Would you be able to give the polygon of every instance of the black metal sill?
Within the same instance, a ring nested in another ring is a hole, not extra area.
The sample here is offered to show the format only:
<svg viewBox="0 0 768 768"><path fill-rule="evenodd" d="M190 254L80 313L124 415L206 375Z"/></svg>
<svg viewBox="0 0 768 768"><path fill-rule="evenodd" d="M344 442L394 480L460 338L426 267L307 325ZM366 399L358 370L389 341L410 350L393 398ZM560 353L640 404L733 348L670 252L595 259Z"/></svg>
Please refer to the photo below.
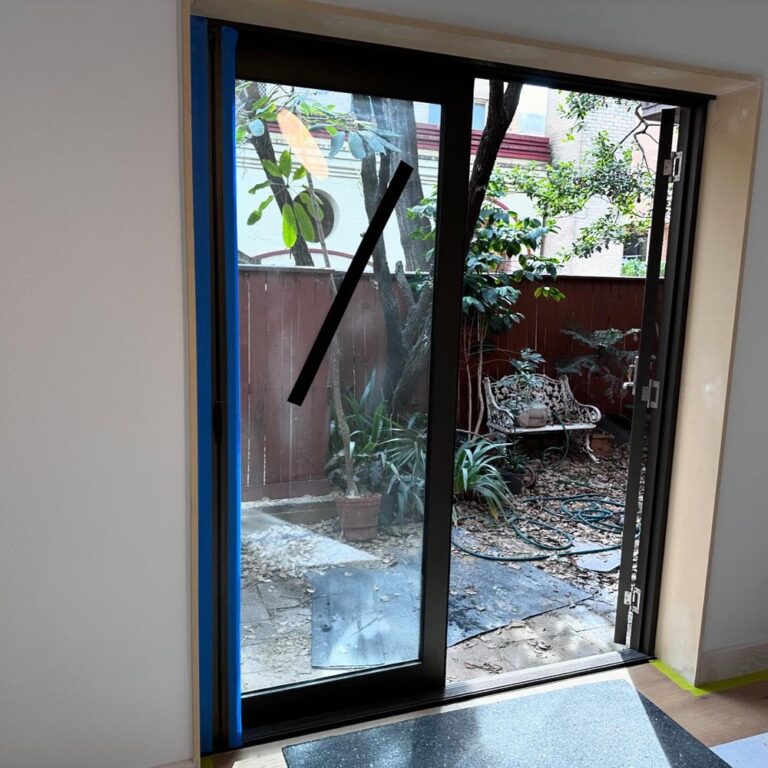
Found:
<svg viewBox="0 0 768 768"><path fill-rule="evenodd" d="M497 675L476 680L450 683L440 690L427 691L421 694L381 700L375 705L353 708L341 706L311 717L271 723L263 728L245 729L243 735L243 747L312 734L321 731L409 713L427 708L456 703L490 695L596 673L607 670L637 665L648 661L654 657L629 649Z"/></svg>

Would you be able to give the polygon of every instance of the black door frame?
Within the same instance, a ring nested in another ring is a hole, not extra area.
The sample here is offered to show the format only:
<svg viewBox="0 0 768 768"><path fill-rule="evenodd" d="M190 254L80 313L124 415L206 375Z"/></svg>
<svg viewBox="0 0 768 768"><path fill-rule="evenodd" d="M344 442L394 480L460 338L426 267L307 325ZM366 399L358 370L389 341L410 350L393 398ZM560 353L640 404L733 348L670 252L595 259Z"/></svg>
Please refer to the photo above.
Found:
<svg viewBox="0 0 768 768"><path fill-rule="evenodd" d="M244 731L263 724L310 717L327 706L327 701L344 701L353 706L362 706L373 697L384 699L426 691L439 691L444 685L451 517L443 511L450 510L457 378L438 373L457 369L463 275L466 208L471 142L472 77L455 72L450 79L438 77L437 71L421 60L401 60L395 66L372 51L356 52L354 56L306 44L297 50L281 36L240 30L236 68L238 78L398 98L442 105L438 182L438 204L433 302L433 326L441 331L433 336L430 353L430 378L422 581L421 643L419 660L389 668L360 671L340 677L244 695L242 701ZM404 72L418 72L405 79Z"/></svg>
<svg viewBox="0 0 768 768"><path fill-rule="evenodd" d="M673 183L669 232L655 377L662 383L658 410L651 422L648 435L648 454L644 492L643 515L638 554L638 567L635 583L641 594L640 612L632 620L630 646L652 656L655 652L655 642L661 587L661 579L677 418L677 409L682 375L684 346L698 200L705 135L706 108L706 103L698 108L679 111L677 151L682 153L680 179Z"/></svg>
<svg viewBox="0 0 768 768"><path fill-rule="evenodd" d="M640 541L647 558L637 576L645 595L640 616L633 623L631 652L602 666L631 664L653 653L679 388L707 102L714 96L597 79L397 48L210 20L213 37L222 25L239 29L237 76L246 79L261 79L435 103L443 107L439 177L441 204L433 317L440 316L440 333L433 336L431 356L430 413L424 559L421 662L242 697L244 743L254 743L361 720L516 687L552 677L545 671L522 683L518 676L500 676L484 684L445 686L445 637L450 559L450 516L437 511L450 508L457 378L445 373L457 370L467 182L469 174L472 94L475 78L494 78L681 107L680 135L686 155L680 192L675 198L678 223L670 233L670 248L677 247L677 258L665 279L671 283L662 312L667 383L663 390L660 417L650 439L655 453L649 461L646 498L652 501L653 515L646 514ZM218 531L220 546L214 593L225 604L222 575L226 573L225 532ZM214 335L226 351L219 295L215 295ZM215 450L216 477L225 478L226 451ZM212 151L214 170L223 161L214 133ZM217 79L212 77L214 123L218 124ZM220 669L225 669L225 642L216 649ZM589 671L578 666L554 675L564 677ZM213 255L214 276L224 267L220 256ZM226 386L217 387L220 400L226 397ZM226 677L218 674L217 687L225 686ZM215 698L225 706L225 690ZM226 516L214 514L221 526ZM216 497L219 505L226 496L220 492ZM213 252L221 254L218 242Z"/></svg>
<svg viewBox="0 0 768 768"><path fill-rule="evenodd" d="M651 225L650 229L639 349L635 361L630 449L625 500L620 572L619 573L614 639L617 644L626 645L629 615L640 615L639 596L642 592L633 582L633 565L635 550L636 529L640 506L641 479L646 463L643 456L650 421L655 424L658 420L658 412L652 409L645 395L651 388L651 372L654 347L654 336L658 326L658 303L662 259L664 250L665 228L671 176L674 135L677 110L670 108L661 111Z"/></svg>

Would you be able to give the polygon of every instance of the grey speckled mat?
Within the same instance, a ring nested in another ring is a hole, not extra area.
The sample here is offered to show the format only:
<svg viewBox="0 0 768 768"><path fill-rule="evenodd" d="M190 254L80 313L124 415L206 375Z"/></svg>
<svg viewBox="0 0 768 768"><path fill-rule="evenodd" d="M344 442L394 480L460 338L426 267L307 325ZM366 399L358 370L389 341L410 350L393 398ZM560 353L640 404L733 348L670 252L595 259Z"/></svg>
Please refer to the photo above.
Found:
<svg viewBox="0 0 768 768"><path fill-rule="evenodd" d="M289 768L727 768L727 764L624 681L582 685L418 718L287 747L283 751Z"/></svg>

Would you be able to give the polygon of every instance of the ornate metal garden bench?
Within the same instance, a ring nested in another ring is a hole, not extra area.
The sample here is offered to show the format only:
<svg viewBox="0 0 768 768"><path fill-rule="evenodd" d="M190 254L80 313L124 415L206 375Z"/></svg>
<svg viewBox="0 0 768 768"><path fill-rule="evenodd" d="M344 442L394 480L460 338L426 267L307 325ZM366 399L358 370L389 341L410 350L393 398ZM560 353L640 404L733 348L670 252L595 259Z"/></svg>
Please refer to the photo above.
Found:
<svg viewBox="0 0 768 768"><path fill-rule="evenodd" d="M571 442L575 444L594 462L598 462L590 447L589 434L601 417L601 412L596 406L583 404L577 401L572 392L567 377L555 379L539 374L514 374L493 382L486 377L483 381L488 426L491 431L515 436L555 434L564 430L572 434ZM521 426L518 418L521 413L535 405L544 406L549 412L546 425L531 427Z"/></svg>

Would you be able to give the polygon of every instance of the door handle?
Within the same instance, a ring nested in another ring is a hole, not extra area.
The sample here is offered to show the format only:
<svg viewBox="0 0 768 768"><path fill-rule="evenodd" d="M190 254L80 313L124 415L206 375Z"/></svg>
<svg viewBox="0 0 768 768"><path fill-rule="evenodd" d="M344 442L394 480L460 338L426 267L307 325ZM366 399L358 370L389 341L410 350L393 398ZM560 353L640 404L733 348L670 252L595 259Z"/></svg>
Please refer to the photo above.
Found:
<svg viewBox="0 0 768 768"><path fill-rule="evenodd" d="M639 356L637 355L633 358L633 362L629 365L627 373L627 380L623 382L622 387L623 391L629 391L634 395L636 390L637 382Z"/></svg>

